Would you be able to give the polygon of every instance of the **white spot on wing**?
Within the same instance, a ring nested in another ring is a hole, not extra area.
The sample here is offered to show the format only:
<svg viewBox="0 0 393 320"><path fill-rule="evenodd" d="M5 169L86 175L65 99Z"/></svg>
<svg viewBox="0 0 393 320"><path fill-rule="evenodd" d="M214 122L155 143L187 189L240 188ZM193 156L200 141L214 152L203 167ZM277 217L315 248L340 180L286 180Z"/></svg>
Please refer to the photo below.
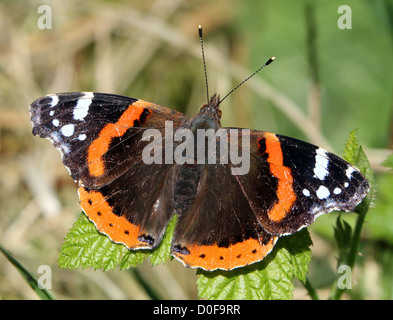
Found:
<svg viewBox="0 0 393 320"><path fill-rule="evenodd" d="M57 105L59 101L59 100L58 96L54 94L55 95L51 95L52 101L51 100L50 106L51 108Z"/></svg>
<svg viewBox="0 0 393 320"><path fill-rule="evenodd" d="M353 167L348 167L346 171L346 176L347 174L348 179L351 179L352 175L352 173L356 171Z"/></svg>
<svg viewBox="0 0 393 320"><path fill-rule="evenodd" d="M324 186L320 186L316 192L317 197L321 200L326 199L330 196L330 193L328 189Z"/></svg>
<svg viewBox="0 0 393 320"><path fill-rule="evenodd" d="M337 195L340 194L341 194L342 190L340 188L336 187L333 191L333 193Z"/></svg>
<svg viewBox="0 0 393 320"><path fill-rule="evenodd" d="M52 122L52 124L56 127L58 127L60 123L58 119L54 119Z"/></svg>
<svg viewBox="0 0 393 320"><path fill-rule="evenodd" d="M309 197L310 195L310 191L306 189L302 189L304 190L302 191L305 196Z"/></svg>
<svg viewBox="0 0 393 320"><path fill-rule="evenodd" d="M68 125L64 125L60 130L63 135L67 137L69 137L73 135L74 131L74 125L72 124L66 124Z"/></svg>
<svg viewBox="0 0 393 320"><path fill-rule="evenodd" d="M83 120L87 115L89 111L89 106L91 105L94 94L91 92L86 92L83 97L79 98L77 102L77 104L73 111L73 116L74 120Z"/></svg>
<svg viewBox="0 0 393 320"><path fill-rule="evenodd" d="M78 137L78 138L80 141L84 141L86 138L87 137L86 134L80 134Z"/></svg>
<svg viewBox="0 0 393 320"><path fill-rule="evenodd" d="M328 161L328 156L326 152L326 150L319 148L316 150L314 174L317 178L321 180L324 180L325 178L329 173L327 169L328 167L329 159Z"/></svg>

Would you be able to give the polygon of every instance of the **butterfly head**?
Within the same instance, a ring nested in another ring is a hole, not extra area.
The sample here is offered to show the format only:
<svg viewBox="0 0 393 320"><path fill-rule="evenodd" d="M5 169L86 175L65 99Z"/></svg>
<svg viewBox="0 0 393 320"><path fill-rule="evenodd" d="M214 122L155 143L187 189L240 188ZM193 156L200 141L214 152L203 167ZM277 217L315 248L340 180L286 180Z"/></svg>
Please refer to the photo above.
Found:
<svg viewBox="0 0 393 320"><path fill-rule="evenodd" d="M221 101L219 95L214 94L211 98L208 104L202 105L199 112L191 121L191 129L195 130L198 129L207 129L211 128L215 130L221 128L220 120L222 115L222 111L218 109Z"/></svg>
<svg viewBox="0 0 393 320"><path fill-rule="evenodd" d="M220 99L220 95L216 94L214 94L211 98L209 103L207 104L202 105L202 106L200 109L200 114L206 114L215 118L219 121L220 120L222 115L222 111L218 109L221 102Z"/></svg>

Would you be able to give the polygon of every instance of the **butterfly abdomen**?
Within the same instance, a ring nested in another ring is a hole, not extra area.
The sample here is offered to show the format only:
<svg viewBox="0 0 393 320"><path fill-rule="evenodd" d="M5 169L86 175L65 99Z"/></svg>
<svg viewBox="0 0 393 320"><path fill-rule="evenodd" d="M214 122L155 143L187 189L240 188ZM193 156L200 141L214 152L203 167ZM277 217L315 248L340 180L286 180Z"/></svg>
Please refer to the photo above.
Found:
<svg viewBox="0 0 393 320"><path fill-rule="evenodd" d="M180 215L187 211L194 202L196 196L201 174L201 165L193 164L195 165L185 164L181 169L176 180L174 190L174 207L177 214Z"/></svg>

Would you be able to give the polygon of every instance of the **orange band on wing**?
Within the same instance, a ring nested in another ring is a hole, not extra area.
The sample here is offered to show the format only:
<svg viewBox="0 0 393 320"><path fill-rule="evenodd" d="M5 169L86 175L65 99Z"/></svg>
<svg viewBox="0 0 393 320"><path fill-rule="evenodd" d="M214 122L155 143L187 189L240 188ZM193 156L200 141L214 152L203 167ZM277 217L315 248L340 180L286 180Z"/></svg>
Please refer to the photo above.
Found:
<svg viewBox="0 0 393 320"><path fill-rule="evenodd" d="M269 163L271 172L278 180L277 195L278 201L268 212L269 219L275 222L280 222L288 213L296 200L296 195L293 189L293 180L290 168L283 165L283 155L281 145L276 135L271 133L265 133L266 151L269 155L267 159Z"/></svg>
<svg viewBox="0 0 393 320"><path fill-rule="evenodd" d="M83 187L79 187L78 190L81 206L87 216L95 225L99 232L106 234L113 242L121 243L130 249L143 248L149 248L149 245L142 241L138 240L138 236L145 233L138 226L131 223L123 216L118 216L112 212L112 207L107 202L102 194L96 191L88 191Z"/></svg>
<svg viewBox="0 0 393 320"><path fill-rule="evenodd" d="M205 270L210 271L217 269L230 270L235 268L244 266L263 260L266 255L271 251L278 237L272 237L266 245L261 245L258 240L252 238L229 246L230 247L219 247L216 245L197 245L187 246L188 254L183 254L179 252L172 252L173 255L189 267L199 267Z"/></svg>
<svg viewBox="0 0 393 320"><path fill-rule="evenodd" d="M135 120L139 120L142 113L146 107L146 102L142 101L137 101L128 107L128 108L122 115L116 123L110 123L105 126L101 131L97 139L93 141L88 150L87 157L87 161L90 175L97 177L103 175L105 172L105 168L102 156L108 151L110 143L113 138L123 136L129 128L133 127Z"/></svg>

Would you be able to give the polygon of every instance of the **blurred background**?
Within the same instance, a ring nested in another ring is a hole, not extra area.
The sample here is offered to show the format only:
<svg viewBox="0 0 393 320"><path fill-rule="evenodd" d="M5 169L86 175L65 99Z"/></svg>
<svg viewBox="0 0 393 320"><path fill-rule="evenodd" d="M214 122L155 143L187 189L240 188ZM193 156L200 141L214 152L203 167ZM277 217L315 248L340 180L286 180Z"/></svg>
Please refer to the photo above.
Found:
<svg viewBox="0 0 393 320"><path fill-rule="evenodd" d="M224 126L244 127L284 134L308 141L340 154L350 131L357 128L360 142L364 147L376 174L378 192L372 209L367 216L360 248L361 255L353 275L352 289L343 297L351 299L393 299L393 175L381 164L393 150L393 0L313 1L209 0L25 1L2 1L0 6L0 102L0 243L38 277L38 266L49 265L52 271L52 292L58 299L197 299L196 272L175 261L153 267L147 261L132 271L61 270L56 262L64 236L81 213L75 185L62 163L58 152L47 140L32 137L28 105L37 98L53 92L78 91L93 91L114 93L138 98L176 109L192 117L206 100L205 82L197 27L202 24L210 93L217 92L223 96L272 56L277 60L242 86L221 105ZM322 298L326 298L335 275L337 250L333 240L333 227L336 217L335 213L321 217L309 228L314 244L309 276ZM0 299L38 299L12 265L0 253ZM309 299L302 285L297 284L295 299ZM351 224L354 220L354 213L343 216ZM344 4L348 6L341 14L339 7Z"/></svg>

